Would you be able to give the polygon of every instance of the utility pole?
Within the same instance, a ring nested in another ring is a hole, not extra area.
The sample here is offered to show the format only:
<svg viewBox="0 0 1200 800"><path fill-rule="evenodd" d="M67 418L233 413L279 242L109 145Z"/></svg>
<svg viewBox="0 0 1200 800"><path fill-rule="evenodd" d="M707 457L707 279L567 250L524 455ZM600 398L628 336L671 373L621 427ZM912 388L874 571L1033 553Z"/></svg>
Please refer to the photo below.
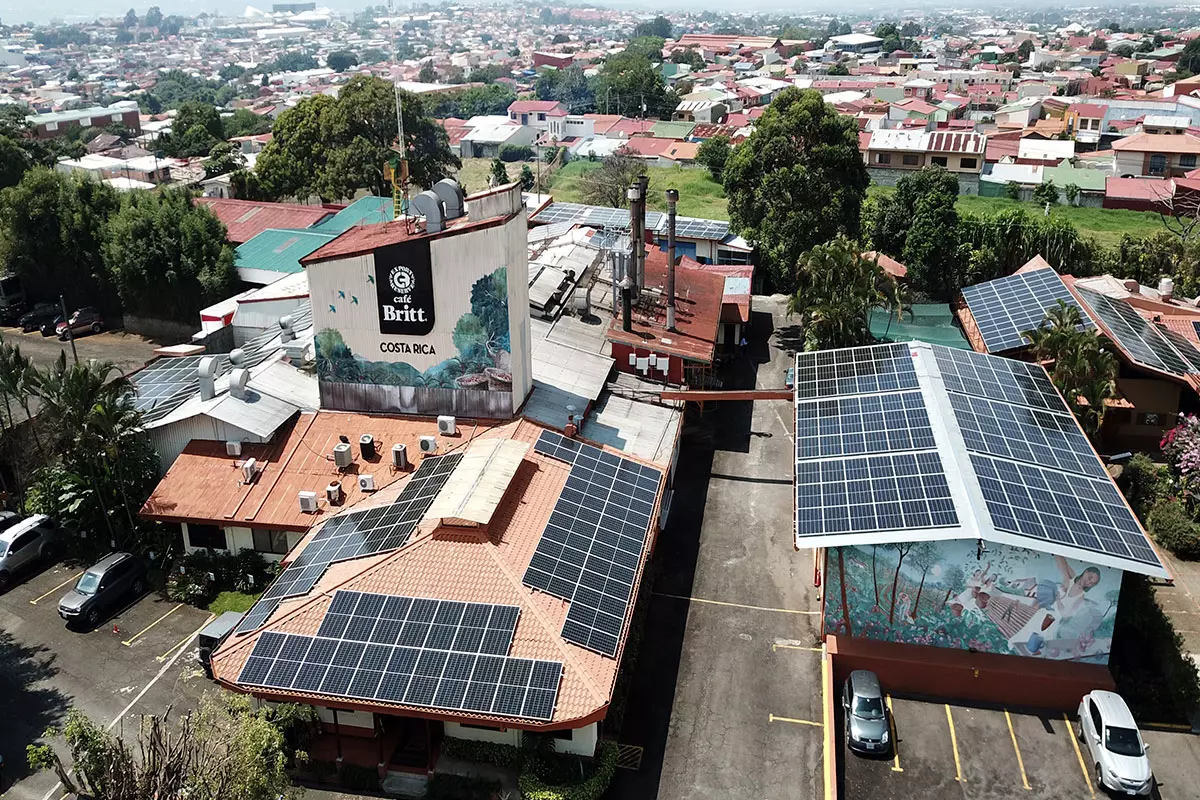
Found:
<svg viewBox="0 0 1200 800"><path fill-rule="evenodd" d="M78 365L79 361L76 347L70 323L70 319L67 313L64 296L60 293L60 307L66 329L67 338L70 343L71 347L74 364Z"/></svg>

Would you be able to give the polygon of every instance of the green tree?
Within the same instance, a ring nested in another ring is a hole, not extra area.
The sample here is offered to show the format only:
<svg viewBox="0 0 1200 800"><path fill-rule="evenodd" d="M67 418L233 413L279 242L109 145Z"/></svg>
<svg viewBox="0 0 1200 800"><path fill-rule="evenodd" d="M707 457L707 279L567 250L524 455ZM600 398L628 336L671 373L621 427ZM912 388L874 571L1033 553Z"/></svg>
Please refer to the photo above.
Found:
<svg viewBox="0 0 1200 800"><path fill-rule="evenodd" d="M668 119L678 104L677 96L666 88L661 72L653 66L645 55L627 51L608 57L596 78L594 91L597 105L606 113L635 117L654 117Z"/></svg>
<svg viewBox="0 0 1200 800"><path fill-rule="evenodd" d="M585 202L590 204L614 207L624 207L628 206L627 191L630 186L639 176L647 174L647 167L642 159L634 157L627 148L621 147L610 156L604 159L598 167L586 171L580 179L580 192Z"/></svg>
<svg viewBox="0 0 1200 800"><path fill-rule="evenodd" d="M570 38L567 34L563 33L558 33L553 36L551 43L552 45L563 44L569 42Z"/></svg>
<svg viewBox="0 0 1200 800"><path fill-rule="evenodd" d="M799 315L805 350L810 351L870 344L873 340L869 326L871 309L885 303L891 290L887 285L895 281L875 261L864 258L856 243L840 235L827 243L817 245L800 257L795 268L796 288L788 302L788 315Z"/></svg>
<svg viewBox="0 0 1200 800"><path fill-rule="evenodd" d="M28 152L20 146L18 142L7 136L0 136L0 189L17 185L28 169L33 165Z"/></svg>
<svg viewBox="0 0 1200 800"><path fill-rule="evenodd" d="M61 729L48 730L45 739L57 739L60 734L67 750L64 758L50 745L30 745L27 753L31 769L54 771L66 792L89 796L101 800L143 800L150 797L198 800L294 800L298 795L286 772L289 750L282 731L271 721L268 710L253 710L247 697L213 692L204 693L197 709L174 723L165 716L145 716L126 739L87 718L79 709L71 709Z"/></svg>
<svg viewBox="0 0 1200 800"><path fill-rule="evenodd" d="M644 37L656 37L664 39L671 38L672 34L672 26L670 21L665 17L658 15L652 20L639 23L634 29L633 34L633 38Z"/></svg>
<svg viewBox="0 0 1200 800"><path fill-rule="evenodd" d="M1103 51L1107 50L1107 42L1104 37L1098 35L1094 37L1089 46L1089 50L1096 51Z"/></svg>
<svg viewBox="0 0 1200 800"><path fill-rule="evenodd" d="M732 226L756 246L766 268L770 287L790 294L797 286L793 269L802 254L842 233L856 237L869 177L858 149L857 129L852 119L838 114L817 91L788 88L771 102L750 136L732 152L724 171L724 184Z"/></svg>
<svg viewBox="0 0 1200 800"><path fill-rule="evenodd" d="M890 37L899 37L899 30L895 24L890 22L885 22L876 26L873 35L881 39L886 39Z"/></svg>
<svg viewBox="0 0 1200 800"><path fill-rule="evenodd" d="M832 76L846 76L850 74L847 66L843 62L839 61L830 66L827 71L827 75Z"/></svg>
<svg viewBox="0 0 1200 800"><path fill-rule="evenodd" d="M272 121L269 116L257 114L245 108L238 108L230 115L221 118L223 133L222 138L227 140L234 137L260 134L270 132L272 127Z"/></svg>
<svg viewBox="0 0 1200 800"><path fill-rule="evenodd" d="M627 43L621 55L632 57L637 56L643 57L652 63L660 63L662 59L662 51L665 44L664 37L648 36L634 37Z"/></svg>
<svg viewBox="0 0 1200 800"><path fill-rule="evenodd" d="M1030 340L1032 354L1040 363L1052 362L1049 376L1078 418L1081 426L1090 437L1095 437L1102 423L1107 401L1116 394L1115 381L1118 370L1117 358L1107 349L1102 339L1093 330L1084 328L1079 309L1060 300L1057 305L1049 310L1041 327L1023 334Z"/></svg>
<svg viewBox="0 0 1200 800"><path fill-rule="evenodd" d="M521 169L519 178L523 191L532 191L535 186L535 176L532 170L528 164L524 164Z"/></svg>
<svg viewBox="0 0 1200 800"><path fill-rule="evenodd" d="M339 73L344 72L348 69L359 64L359 58L353 53L346 50L332 51L326 58L326 63L329 68Z"/></svg>
<svg viewBox="0 0 1200 800"><path fill-rule="evenodd" d="M304 71L318 68L318 64L315 58L307 53L296 51L282 53L270 64L263 69L271 73Z"/></svg>
<svg viewBox="0 0 1200 800"><path fill-rule="evenodd" d="M439 80L437 74L431 62L426 62L421 68L418 73L417 78L418 81L424 83L435 83Z"/></svg>
<svg viewBox="0 0 1200 800"><path fill-rule="evenodd" d="M1047 204L1054 206L1059 205L1059 192L1052 180L1047 179L1033 189L1032 200L1039 205L1043 206Z"/></svg>
<svg viewBox="0 0 1200 800"><path fill-rule="evenodd" d="M676 50L671 54L670 61L677 64L685 64L691 67L692 70L700 70L704 68L705 64L704 58L696 48L691 47Z"/></svg>
<svg viewBox="0 0 1200 800"><path fill-rule="evenodd" d="M235 144L227 142L218 142L212 149L204 165L205 167L206 178L211 178L242 169L246 166L246 160L240 150Z"/></svg>
<svg viewBox="0 0 1200 800"><path fill-rule="evenodd" d="M1075 184L1071 183L1064 186L1064 193L1066 197L1067 204L1071 206L1075 205L1077 199L1080 193L1080 188Z"/></svg>
<svg viewBox="0 0 1200 800"><path fill-rule="evenodd" d="M493 84L501 78L508 77L510 74L508 70L496 64L488 64L471 69L469 78L471 82L476 82L486 84Z"/></svg>
<svg viewBox="0 0 1200 800"><path fill-rule="evenodd" d="M900 35L905 38L913 38L922 34L923 30L921 25L913 21L908 21L903 24L900 30Z"/></svg>
<svg viewBox="0 0 1200 800"><path fill-rule="evenodd" d="M876 198L864 210L864 218L873 248L901 260L909 267L910 283L914 289L940 297L947 297L957 289L960 283L957 232L958 218L955 206L959 189L957 177L938 166L925 168L900 179L894 193Z"/></svg>
<svg viewBox="0 0 1200 800"><path fill-rule="evenodd" d="M724 135L718 135L703 141L697 151L696 161L708 170L714 181L722 182L725 167L731 152L730 139Z"/></svg>
<svg viewBox="0 0 1200 800"><path fill-rule="evenodd" d="M491 165L489 177L491 185L496 186L507 184L509 181L506 164L499 158L493 158Z"/></svg>
<svg viewBox="0 0 1200 800"><path fill-rule="evenodd" d="M1114 55L1120 56L1124 58L1132 58L1134 54L1134 46L1128 43L1122 43L1113 48L1111 52Z"/></svg>
<svg viewBox="0 0 1200 800"><path fill-rule="evenodd" d="M157 28L163 23L163 14L158 6L151 6L148 10L144 18L143 22L146 27Z"/></svg>
<svg viewBox="0 0 1200 800"><path fill-rule="evenodd" d="M516 99L516 93L509 87L503 84L490 84L484 86L474 87L454 92L444 92L432 93L429 99L433 102L432 113L435 118L457 117L465 120L478 115L492 115L507 114L507 109Z"/></svg>
<svg viewBox="0 0 1200 800"><path fill-rule="evenodd" d="M156 318L192 320L200 309L229 295L236 279L233 263L233 250L227 241L225 228L204 206L193 205L190 193L179 189L167 189L159 193L130 193L125 197L120 210L109 221L108 237L103 249L104 260L127 312Z"/></svg>
<svg viewBox="0 0 1200 800"><path fill-rule="evenodd" d="M1029 39L1025 39L1018 45L1017 54L1021 63L1028 61L1035 48L1034 42Z"/></svg>
<svg viewBox="0 0 1200 800"><path fill-rule="evenodd" d="M306 198L316 195L328 200L349 197L364 187L379 193L387 193L382 167L392 156L396 135L396 100L393 86L382 79L358 74L345 83L337 99L321 95L310 96L279 116L270 142L259 155L256 165L262 191L269 196ZM405 92L402 96L403 120L411 181L420 186L430 186L462 166L458 158L451 153L445 129L428 115L425 98Z"/></svg>
<svg viewBox="0 0 1200 800"><path fill-rule="evenodd" d="M125 15L122 24L124 28L133 28L137 26L138 22L138 18L134 9L130 8Z"/></svg>
<svg viewBox="0 0 1200 800"><path fill-rule="evenodd" d="M69 306L96 305L108 312L117 311L117 302L101 258L101 245L106 235L107 220L119 209L119 197L115 190L101 182L74 178L44 167L34 167L25 173L18 184L0 192L0 262L20 277L29 296L34 299L55 300L61 292Z"/></svg>

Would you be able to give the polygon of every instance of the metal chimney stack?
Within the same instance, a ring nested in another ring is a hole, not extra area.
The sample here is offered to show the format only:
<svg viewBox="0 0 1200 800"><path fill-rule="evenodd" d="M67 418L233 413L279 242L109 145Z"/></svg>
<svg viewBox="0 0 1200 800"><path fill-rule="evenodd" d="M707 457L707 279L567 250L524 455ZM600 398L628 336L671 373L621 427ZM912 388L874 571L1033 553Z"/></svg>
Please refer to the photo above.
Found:
<svg viewBox="0 0 1200 800"><path fill-rule="evenodd" d="M642 175L637 178L639 190L638 219L638 254L636 283L638 292L642 291L645 287L645 263L647 242L646 229L646 214L648 197L649 179L648 175Z"/></svg>
<svg viewBox="0 0 1200 800"><path fill-rule="evenodd" d="M666 326L668 330L675 331L675 289L676 267L676 208L679 195L677 189L667 189L666 194L668 216L667 263L667 291Z"/></svg>
<svg viewBox="0 0 1200 800"><path fill-rule="evenodd" d="M638 182L633 182L627 192L630 210L630 238L631 250L627 273L636 288L640 288L639 278L640 270L639 261L643 248L641 240L644 230L639 223L640 207L644 200L644 195Z"/></svg>

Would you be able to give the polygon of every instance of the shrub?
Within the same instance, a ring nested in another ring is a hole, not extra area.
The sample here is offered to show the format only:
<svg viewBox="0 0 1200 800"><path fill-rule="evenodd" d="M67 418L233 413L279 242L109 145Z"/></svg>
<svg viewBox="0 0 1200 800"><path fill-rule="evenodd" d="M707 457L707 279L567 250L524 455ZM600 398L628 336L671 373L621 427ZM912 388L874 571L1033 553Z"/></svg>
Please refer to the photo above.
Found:
<svg viewBox="0 0 1200 800"><path fill-rule="evenodd" d="M480 778L440 773L433 776L429 781L425 796L426 800L491 800L501 788L501 783Z"/></svg>
<svg viewBox="0 0 1200 800"><path fill-rule="evenodd" d="M1182 502L1174 498L1163 498L1153 505L1147 518L1147 527L1155 540L1180 558L1192 560L1200 558L1200 528L1193 520Z"/></svg>
<svg viewBox="0 0 1200 800"><path fill-rule="evenodd" d="M243 592L261 591L276 573L278 564L269 564L257 551L244 549L235 554L208 550L196 551L179 559L167 580L167 593L171 599L197 605L207 605L222 589L232 589Z"/></svg>
<svg viewBox="0 0 1200 800"><path fill-rule="evenodd" d="M1021 185L1015 181L1008 181L1005 188L1005 193L1008 198L1014 200L1019 200L1021 195Z"/></svg>
<svg viewBox="0 0 1200 800"><path fill-rule="evenodd" d="M1167 487L1168 478L1163 467L1155 463L1146 454L1138 453L1125 465L1117 482L1133 510L1142 521L1146 520L1150 510L1163 495Z"/></svg>
<svg viewBox="0 0 1200 800"><path fill-rule="evenodd" d="M491 764L506 769L521 769L525 755L521 749L505 744L445 737L442 743L442 749L448 755L453 758L471 762Z"/></svg>
<svg viewBox="0 0 1200 800"><path fill-rule="evenodd" d="M579 782L554 784L547 783L539 774L558 772L554 761L560 756L532 756L530 768L522 771L519 777L519 786L524 800L596 800L606 792L615 774L618 755L618 749L616 743L605 741L600 743L596 757L590 764L590 773Z"/></svg>
<svg viewBox="0 0 1200 800"><path fill-rule="evenodd" d="M519 161L528 161L534 159L534 151L530 146L524 145L502 145L499 150L499 156L502 161L509 163Z"/></svg>
<svg viewBox="0 0 1200 800"><path fill-rule="evenodd" d="M1048 204L1053 206L1059 204L1059 192L1052 180L1047 180L1034 188L1032 196L1033 201L1040 205Z"/></svg>
<svg viewBox="0 0 1200 800"><path fill-rule="evenodd" d="M1114 644L1109 664L1120 693L1128 702L1135 716L1143 720L1186 723L1200 700L1200 680L1196 666L1183 649L1183 642L1155 600L1154 591L1146 577L1125 572L1113 634Z"/></svg>
<svg viewBox="0 0 1200 800"><path fill-rule="evenodd" d="M377 791L380 787L380 779L377 769L373 767L365 767L352 764L343 764L341 771L341 783L344 788L363 791Z"/></svg>

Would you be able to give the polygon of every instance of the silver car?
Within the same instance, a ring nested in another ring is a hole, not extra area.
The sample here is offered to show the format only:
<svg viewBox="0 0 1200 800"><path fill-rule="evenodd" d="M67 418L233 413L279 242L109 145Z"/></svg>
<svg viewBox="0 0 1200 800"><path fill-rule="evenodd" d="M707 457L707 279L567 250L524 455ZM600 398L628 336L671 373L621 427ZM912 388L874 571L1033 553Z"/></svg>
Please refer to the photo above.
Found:
<svg viewBox="0 0 1200 800"><path fill-rule="evenodd" d="M855 670L847 677L843 688L842 699L848 748L854 752L873 755L887 755L891 748L888 716L878 678L875 673L865 670Z"/></svg>
<svg viewBox="0 0 1200 800"><path fill-rule="evenodd" d="M1078 710L1080 722L1079 737L1085 744L1095 768L1095 782L1115 793L1130 795L1150 795L1155 785L1152 770L1146 754L1148 747L1143 741L1132 715L1124 701L1118 694L1109 691L1097 690L1084 695Z"/></svg>
<svg viewBox="0 0 1200 800"><path fill-rule="evenodd" d="M4 517L0 517L0 592L10 587L17 576L37 563L52 560L58 549L58 530L54 522L44 515L36 515L23 519L9 512L3 512Z"/></svg>

